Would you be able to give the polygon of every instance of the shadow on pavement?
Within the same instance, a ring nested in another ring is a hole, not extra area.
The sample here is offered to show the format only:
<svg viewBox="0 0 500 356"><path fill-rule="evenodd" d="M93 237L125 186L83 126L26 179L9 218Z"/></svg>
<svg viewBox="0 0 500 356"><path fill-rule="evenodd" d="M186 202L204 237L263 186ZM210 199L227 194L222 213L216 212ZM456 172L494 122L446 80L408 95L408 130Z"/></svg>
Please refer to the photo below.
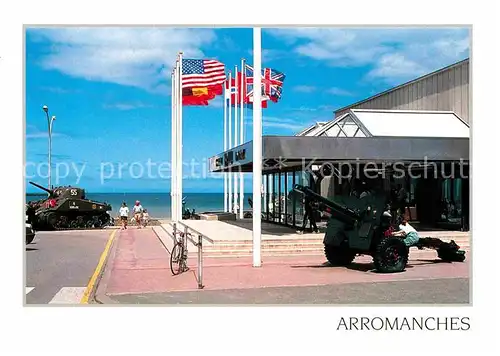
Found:
<svg viewBox="0 0 500 356"><path fill-rule="evenodd" d="M441 263L445 263L450 264L454 262L450 261L446 261L439 259L417 259L413 261L420 262L427 262L425 263L419 263L419 265L434 264Z"/></svg>

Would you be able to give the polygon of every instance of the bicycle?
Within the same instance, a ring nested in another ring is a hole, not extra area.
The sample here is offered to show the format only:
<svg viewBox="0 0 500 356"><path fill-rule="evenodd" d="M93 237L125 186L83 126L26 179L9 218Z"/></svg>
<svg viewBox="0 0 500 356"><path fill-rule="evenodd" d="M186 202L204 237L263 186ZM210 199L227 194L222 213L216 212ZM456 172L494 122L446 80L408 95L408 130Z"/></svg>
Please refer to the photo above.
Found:
<svg viewBox="0 0 500 356"><path fill-rule="evenodd" d="M185 233L181 231L177 231L177 233L180 237L178 240L176 237L176 242L172 250L170 257L170 265L171 271L173 275L177 275L186 271L190 269L187 266L188 251L185 242ZM190 236L192 234L186 233Z"/></svg>

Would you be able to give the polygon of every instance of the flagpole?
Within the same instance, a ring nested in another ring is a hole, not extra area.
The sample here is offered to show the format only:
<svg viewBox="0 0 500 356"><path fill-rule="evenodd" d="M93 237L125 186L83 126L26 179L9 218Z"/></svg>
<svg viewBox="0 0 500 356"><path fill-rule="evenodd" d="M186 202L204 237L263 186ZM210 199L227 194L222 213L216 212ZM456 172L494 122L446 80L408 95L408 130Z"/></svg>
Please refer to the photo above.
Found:
<svg viewBox="0 0 500 356"><path fill-rule="evenodd" d="M227 93L226 84L224 84L224 109L223 107L224 115L224 148L223 152L226 152L227 148ZM224 212L228 212L228 185L227 187L228 179L228 175L227 173L223 173L224 181ZM226 82L227 84L227 80L226 78ZM228 86L229 88L229 84L228 82Z"/></svg>
<svg viewBox="0 0 500 356"><path fill-rule="evenodd" d="M253 222L253 267L260 267L262 262L261 259L261 213L262 207L260 194L262 178L262 113L261 90L261 30L258 26L253 28L253 58L254 62L253 79L254 96L253 105L253 195L253 214L252 218Z"/></svg>
<svg viewBox="0 0 500 356"><path fill-rule="evenodd" d="M228 120L228 150L232 148L233 148L232 143L232 125L231 102L231 93L232 89L231 84L232 78L231 71L229 71L229 78L228 76L229 84L229 97ZM229 169L228 178L228 199L229 197L228 204L229 212L233 212L232 189L232 175L231 168Z"/></svg>
<svg viewBox="0 0 500 356"><path fill-rule="evenodd" d="M177 62L175 67L172 71L171 77L172 81L171 86L172 86L171 95L171 110L172 108L171 117L171 121L172 126L171 133L171 175L171 193L170 191L171 199L170 206L171 213L171 217L172 221L176 221L176 215L175 202L176 198L175 191L176 193L175 181L175 177L176 143L176 96L176 72Z"/></svg>
<svg viewBox="0 0 500 356"><path fill-rule="evenodd" d="M182 135L183 122L182 93L182 61L183 53L182 50L179 54L179 70L178 74L179 78L179 86L178 90L179 98L179 117L178 124L179 122L178 133L178 157L176 171L177 169L178 179L177 183L178 187L178 204L177 209L178 215L178 219L182 221L182 198L183 186L182 182L183 176L183 167L182 160L183 156L182 151L183 144Z"/></svg>
<svg viewBox="0 0 500 356"><path fill-rule="evenodd" d="M234 147L238 147L238 82L237 84L238 78L238 68L235 64L235 92L234 99L235 97L234 114ZM234 201L234 211L236 215L238 212L236 208L238 201L238 174L239 173L235 172L234 177L234 193L233 197Z"/></svg>
<svg viewBox="0 0 500 356"><path fill-rule="evenodd" d="M240 93L240 144L244 144L244 137L243 133L244 127L244 98L245 92L244 88L246 88L246 82L244 77L246 72L245 65L245 59L242 58L241 63L241 70ZM240 213L239 215L240 219L243 219L244 195L244 188L243 173L240 169L239 180L240 178L240 205L239 203L240 209Z"/></svg>
<svg viewBox="0 0 500 356"><path fill-rule="evenodd" d="M178 211L178 156L179 126L179 99L183 100L179 96L180 89L179 88L179 59L178 57L176 62L175 77L175 138L174 136L175 144L175 157L173 175L175 180L174 185L174 206L175 210L174 214L176 223L179 220Z"/></svg>

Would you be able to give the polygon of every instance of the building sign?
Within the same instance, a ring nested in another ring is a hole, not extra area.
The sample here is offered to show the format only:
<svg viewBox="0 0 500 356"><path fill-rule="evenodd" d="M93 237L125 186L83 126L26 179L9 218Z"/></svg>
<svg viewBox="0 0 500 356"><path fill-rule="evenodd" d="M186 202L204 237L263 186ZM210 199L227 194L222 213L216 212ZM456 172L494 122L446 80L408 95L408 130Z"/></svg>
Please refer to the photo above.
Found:
<svg viewBox="0 0 500 356"><path fill-rule="evenodd" d="M224 154L224 166L228 166L232 164L234 162L234 158L233 151L229 151Z"/></svg>
<svg viewBox="0 0 500 356"><path fill-rule="evenodd" d="M242 149L236 152L236 161L240 161L245 159L246 154L246 150L244 149Z"/></svg>

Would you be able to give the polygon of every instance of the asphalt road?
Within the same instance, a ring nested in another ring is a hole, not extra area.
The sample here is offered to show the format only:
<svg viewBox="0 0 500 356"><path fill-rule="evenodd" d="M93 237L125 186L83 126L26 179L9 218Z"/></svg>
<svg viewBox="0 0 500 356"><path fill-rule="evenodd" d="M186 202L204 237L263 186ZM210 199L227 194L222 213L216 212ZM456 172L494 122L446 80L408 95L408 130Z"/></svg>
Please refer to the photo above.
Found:
<svg viewBox="0 0 500 356"><path fill-rule="evenodd" d="M444 279L412 280L403 281L368 283L343 284L300 287L281 287L246 289L210 290L132 295L116 295L111 298L122 304L272 304L350 304L376 305L399 304L469 304L469 278L446 278Z"/></svg>
<svg viewBox="0 0 500 356"><path fill-rule="evenodd" d="M34 243L26 246L25 262L26 284L26 304L78 304L98 264L101 255L105 247L111 232L110 230L97 230L95 231L72 231L50 232L38 232Z"/></svg>

